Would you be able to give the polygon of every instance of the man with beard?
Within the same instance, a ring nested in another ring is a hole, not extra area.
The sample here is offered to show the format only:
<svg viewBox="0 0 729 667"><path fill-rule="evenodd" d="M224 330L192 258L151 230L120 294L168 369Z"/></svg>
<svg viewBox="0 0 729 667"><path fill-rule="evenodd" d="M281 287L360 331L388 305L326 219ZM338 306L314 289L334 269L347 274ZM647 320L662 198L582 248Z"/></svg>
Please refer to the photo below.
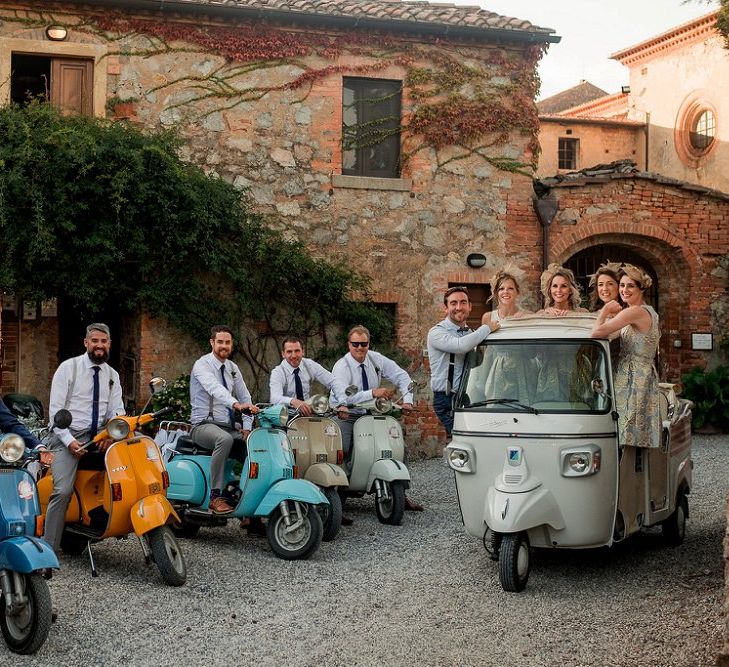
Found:
<svg viewBox="0 0 729 667"><path fill-rule="evenodd" d="M54 374L51 387L49 411L50 426L58 410L67 409L72 413L72 425L67 429L52 428L49 447L54 456L51 468L54 484L46 513L44 538L58 552L65 518L80 458L88 454L81 444L94 437L108 420L116 416L125 414L121 386L118 373L107 364L111 344L109 327L102 323L94 323L87 327L84 342L86 352L79 356L63 361ZM108 447L109 441L98 444L102 452Z"/></svg>
<svg viewBox="0 0 729 667"><path fill-rule="evenodd" d="M232 454L242 462L245 456L245 441L252 428L252 417L248 414L239 419L235 411L247 410L255 414L258 410L251 402L251 396L243 380L240 368L229 359L233 349L232 329L224 325L216 325L211 328L210 342L211 352L199 358L195 363L191 373L190 386L192 438L195 443L212 451L210 470L210 482L211 486L209 508L215 514L231 513L234 508L221 494L223 486L226 460Z"/></svg>

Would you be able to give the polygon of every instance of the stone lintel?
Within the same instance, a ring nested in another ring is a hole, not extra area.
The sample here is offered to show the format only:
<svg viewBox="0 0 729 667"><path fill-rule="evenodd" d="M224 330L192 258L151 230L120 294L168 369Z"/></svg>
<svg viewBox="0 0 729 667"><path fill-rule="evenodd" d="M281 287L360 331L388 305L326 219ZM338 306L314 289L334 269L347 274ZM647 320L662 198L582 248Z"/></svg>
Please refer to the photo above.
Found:
<svg viewBox="0 0 729 667"><path fill-rule="evenodd" d="M410 191L412 187L412 179L394 178L383 178L345 175L338 175L336 174L332 176L332 183L333 187L357 189L385 190L404 191Z"/></svg>

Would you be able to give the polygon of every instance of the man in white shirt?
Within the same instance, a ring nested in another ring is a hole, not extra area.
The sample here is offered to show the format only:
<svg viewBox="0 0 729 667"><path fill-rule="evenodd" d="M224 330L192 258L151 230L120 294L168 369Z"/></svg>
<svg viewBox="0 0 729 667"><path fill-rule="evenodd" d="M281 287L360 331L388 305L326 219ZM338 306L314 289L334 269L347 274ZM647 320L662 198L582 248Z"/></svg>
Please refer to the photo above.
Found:
<svg viewBox="0 0 729 667"><path fill-rule="evenodd" d="M349 353L337 361L332 369L332 373L341 386L347 387L355 384L360 391L348 397L334 392L329 400L332 405L346 404L351 405L381 397L389 399L393 397L394 391L388 388L380 387L381 379L384 378L395 384L402 396L402 410L406 412L413 410L413 396L410 390L411 379L408 373L393 361L380 353L370 350L370 333L366 327L359 325L352 328L348 334L348 343ZM345 420L339 420L342 436L345 460L349 460L352 446L354 421L367 411L359 409L349 409L350 417ZM406 509L412 511L422 511L424 507L406 497Z"/></svg>
<svg viewBox="0 0 729 667"><path fill-rule="evenodd" d="M302 342L299 338L291 336L284 339L282 343L282 353L283 361L272 370L269 381L270 389L270 403L275 404L284 404L297 411L302 415L309 417L312 413L311 407L305 402L311 395L311 383L315 381L338 396L344 396L346 387L342 386L332 373L316 362L311 359L304 357L304 350Z"/></svg>
<svg viewBox="0 0 729 667"><path fill-rule="evenodd" d="M443 298L446 318L430 329L427 340L428 355L431 371L431 387L434 395L433 404L434 411L450 437L453 426L452 400L460 385L466 353L474 348L492 332L500 327L499 322L491 322L491 312L484 313L481 326L474 332L467 326L467 320L472 308L467 287L456 286L448 289Z"/></svg>
<svg viewBox="0 0 729 667"><path fill-rule="evenodd" d="M102 323L94 323L87 326L84 342L86 353L62 362L53 376L50 395L49 416L52 433L48 445L54 456L51 468L53 479L53 487L46 513L44 539L57 551L60 545L68 505L72 492L79 461L88 451L82 448L82 442L92 439L108 420L116 416L125 414L121 386L118 373L107 364L111 344L109 327ZM72 423L68 429L53 428L53 421L57 412L65 408L72 413ZM108 441L98 447L103 451L108 445Z"/></svg>
<svg viewBox="0 0 729 667"><path fill-rule="evenodd" d="M233 346L232 330L223 324L211 327L211 352L198 359L192 368L190 385L192 440L202 447L212 450L210 473L211 487L209 509L214 513L227 513L235 509L221 496L226 461L235 445L234 455L241 461L245 458L245 441L252 428L252 416L243 416L241 423L236 420L235 411L248 410L255 414L258 410L251 402L251 396L243 380L239 367L229 359Z"/></svg>

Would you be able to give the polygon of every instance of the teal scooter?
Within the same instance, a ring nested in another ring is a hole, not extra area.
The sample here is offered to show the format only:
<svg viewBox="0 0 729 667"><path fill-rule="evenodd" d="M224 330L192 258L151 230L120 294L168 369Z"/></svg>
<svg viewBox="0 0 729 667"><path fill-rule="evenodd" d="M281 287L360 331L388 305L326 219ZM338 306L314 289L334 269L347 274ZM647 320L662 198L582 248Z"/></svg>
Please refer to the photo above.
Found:
<svg viewBox="0 0 729 667"><path fill-rule="evenodd" d="M226 497L235 509L228 514L214 514L209 509L211 451L203 448L193 442L191 436L160 432L156 442L174 443L174 448L165 447L167 459L166 467L171 481L166 495L181 518L182 526L176 530L177 534L186 537L195 537L201 526L224 526L228 518L267 518L267 539L274 553L283 560L306 559L316 552L322 541L323 527L321 514L327 515L329 503L318 487L308 481L295 478L293 454L285 429L288 418L287 406L267 406L256 415L258 426L249 435L246 443L247 453L240 478L234 471L234 462L230 459L226 462L225 479Z"/></svg>

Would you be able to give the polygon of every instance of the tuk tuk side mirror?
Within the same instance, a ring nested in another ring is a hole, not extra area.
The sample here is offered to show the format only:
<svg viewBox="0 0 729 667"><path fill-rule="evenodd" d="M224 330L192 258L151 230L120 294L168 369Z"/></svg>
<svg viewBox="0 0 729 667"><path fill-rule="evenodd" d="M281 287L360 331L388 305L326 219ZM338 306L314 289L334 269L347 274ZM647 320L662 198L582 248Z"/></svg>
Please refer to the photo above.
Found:
<svg viewBox="0 0 729 667"><path fill-rule="evenodd" d="M153 396L154 395L161 392L165 390L167 386L166 380L161 377L153 377L149 383L150 390Z"/></svg>
<svg viewBox="0 0 729 667"><path fill-rule="evenodd" d="M72 421L72 415L70 411L66 409L62 409L55 413L53 423L55 427L61 429L67 429L71 425Z"/></svg>

